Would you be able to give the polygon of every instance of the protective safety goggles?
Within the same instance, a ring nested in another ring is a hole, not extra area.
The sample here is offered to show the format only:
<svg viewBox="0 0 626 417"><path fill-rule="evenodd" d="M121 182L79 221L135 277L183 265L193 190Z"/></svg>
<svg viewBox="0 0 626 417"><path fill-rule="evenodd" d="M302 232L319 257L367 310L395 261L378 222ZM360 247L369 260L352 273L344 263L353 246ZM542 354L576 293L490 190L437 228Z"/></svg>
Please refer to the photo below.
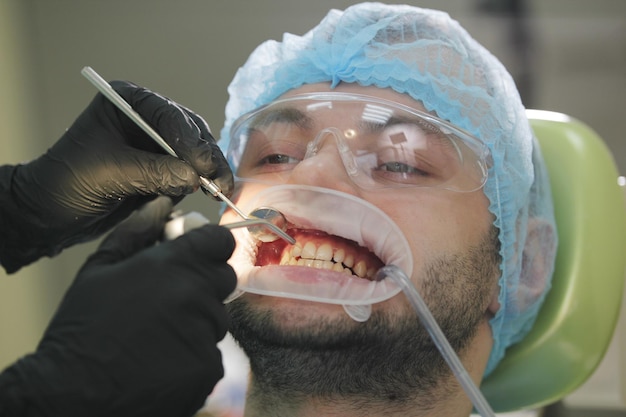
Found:
<svg viewBox="0 0 626 417"><path fill-rule="evenodd" d="M302 161L322 154L326 147L333 147L334 157L340 159L348 175L355 184L366 190L417 187L441 188L461 192L472 192L484 186L491 161L489 150L485 144L466 132L430 114L392 101L370 96L333 92L298 95L278 100L242 116L236 120L231 131L231 140L227 155L234 167L236 179L273 184L281 184L287 181L291 173Z"/></svg>

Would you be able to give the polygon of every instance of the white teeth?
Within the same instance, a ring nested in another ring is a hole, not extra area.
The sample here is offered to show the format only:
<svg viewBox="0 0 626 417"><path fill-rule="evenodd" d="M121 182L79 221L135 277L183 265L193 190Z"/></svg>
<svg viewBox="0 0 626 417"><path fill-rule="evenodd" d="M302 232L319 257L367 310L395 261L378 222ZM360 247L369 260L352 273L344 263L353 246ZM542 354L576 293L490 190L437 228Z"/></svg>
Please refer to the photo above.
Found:
<svg viewBox="0 0 626 417"><path fill-rule="evenodd" d="M366 276L367 270L367 269L366 265L364 261L360 261L354 266L353 270L355 274L362 278Z"/></svg>
<svg viewBox="0 0 626 417"><path fill-rule="evenodd" d="M346 266L346 267L351 268L354 266L354 258L352 255L348 254L344 259L342 263Z"/></svg>
<svg viewBox="0 0 626 417"><path fill-rule="evenodd" d="M302 249L300 256L303 258L310 259L314 259L315 257L317 247L311 242L307 242Z"/></svg>
<svg viewBox="0 0 626 417"><path fill-rule="evenodd" d="M377 272L378 271L374 268L369 268L367 272L367 277L370 278L374 278Z"/></svg>
<svg viewBox="0 0 626 417"><path fill-rule="evenodd" d="M333 253L332 252L332 248L330 244L324 243L326 244L323 244L317 249L316 258L321 260L330 261L332 258Z"/></svg>
<svg viewBox="0 0 626 417"><path fill-rule="evenodd" d="M313 267L313 262L315 262L311 259L306 259L302 258L297 261L297 265L300 266Z"/></svg>
<svg viewBox="0 0 626 417"><path fill-rule="evenodd" d="M333 252L332 246L326 242L318 247L312 242L308 242L302 246L299 242L291 247L290 251L283 254L280 261L280 265L293 265L330 270L337 272L344 272L350 275L356 275L362 278L373 277L376 271L374 268L368 270L365 261L360 261L355 264L354 256L346 253L344 249L339 249Z"/></svg>

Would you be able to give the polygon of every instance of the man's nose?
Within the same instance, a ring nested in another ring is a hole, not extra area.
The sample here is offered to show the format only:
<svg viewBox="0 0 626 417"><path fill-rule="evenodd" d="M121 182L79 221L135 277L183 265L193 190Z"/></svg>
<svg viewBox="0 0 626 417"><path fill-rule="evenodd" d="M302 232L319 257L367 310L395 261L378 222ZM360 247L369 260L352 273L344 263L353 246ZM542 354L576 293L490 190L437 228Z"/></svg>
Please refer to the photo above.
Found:
<svg viewBox="0 0 626 417"><path fill-rule="evenodd" d="M349 173L354 174L355 167L349 150L341 133L332 129L327 129L320 133L310 145L307 153L304 158L292 171L286 183L310 185L332 189L354 195L360 196L360 190L351 179Z"/></svg>

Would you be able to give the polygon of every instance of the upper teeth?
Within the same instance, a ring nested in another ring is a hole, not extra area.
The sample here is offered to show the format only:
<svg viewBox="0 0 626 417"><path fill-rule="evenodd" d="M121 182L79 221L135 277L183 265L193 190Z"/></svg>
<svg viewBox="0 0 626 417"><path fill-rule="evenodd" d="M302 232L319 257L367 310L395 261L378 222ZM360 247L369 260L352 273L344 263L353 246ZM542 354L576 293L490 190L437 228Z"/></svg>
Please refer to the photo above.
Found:
<svg viewBox="0 0 626 417"><path fill-rule="evenodd" d="M295 245L291 246L290 250L284 252L279 265L294 265L311 267L321 269L326 269L346 273L350 275L354 274L362 278L373 278L376 272L374 268L369 269L365 261L361 260L355 263L354 255L346 253L344 249L338 249L334 251L331 245L327 243L322 244L318 247L312 242L308 242L303 246L299 241Z"/></svg>

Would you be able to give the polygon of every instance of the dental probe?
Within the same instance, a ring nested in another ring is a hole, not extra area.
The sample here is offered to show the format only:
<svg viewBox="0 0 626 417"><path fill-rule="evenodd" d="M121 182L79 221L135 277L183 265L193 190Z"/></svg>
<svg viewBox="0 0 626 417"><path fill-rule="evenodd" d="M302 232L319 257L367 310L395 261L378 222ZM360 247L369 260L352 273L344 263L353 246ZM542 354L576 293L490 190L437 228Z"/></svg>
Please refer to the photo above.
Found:
<svg viewBox="0 0 626 417"><path fill-rule="evenodd" d="M242 221L230 223L222 225L228 229L247 228L254 237L262 241L269 238L266 233L260 229L267 226L268 218L276 223L271 224L275 227L279 227L278 225L282 220L275 220L281 218L284 220L281 213L274 209L263 208L253 211L249 219ZM171 219L166 224L164 230L164 235L167 240L172 240L183 234L192 230L210 223L209 219L197 212L184 213L176 211L171 214ZM262 210L261 216L257 217L254 214ZM267 210L273 211L273 214L268 214ZM265 217L265 215L276 216L278 217ZM273 240L270 241L276 240L276 236L272 236ZM269 229L275 230L273 227Z"/></svg>
<svg viewBox="0 0 626 417"><path fill-rule="evenodd" d="M99 91L143 130L170 155L179 158L174 150L120 95L94 70L91 67L87 66L81 70L82 75L90 81ZM295 244L295 240L284 231L273 224L263 219L257 221L244 214L232 201L223 194L219 186L209 179L199 175L202 188L225 203L245 221L254 220L254 224L261 225L268 228L278 236L291 244Z"/></svg>

